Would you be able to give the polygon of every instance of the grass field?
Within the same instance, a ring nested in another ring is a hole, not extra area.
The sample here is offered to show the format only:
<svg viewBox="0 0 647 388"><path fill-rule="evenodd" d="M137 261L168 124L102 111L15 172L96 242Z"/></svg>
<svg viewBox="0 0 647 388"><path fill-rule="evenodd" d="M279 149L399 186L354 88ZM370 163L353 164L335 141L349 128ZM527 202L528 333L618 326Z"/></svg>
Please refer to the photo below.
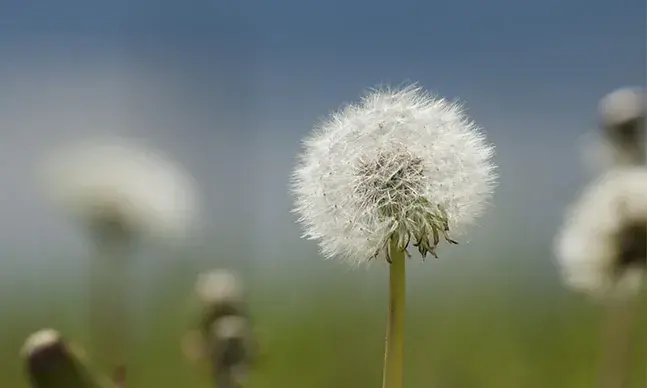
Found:
<svg viewBox="0 0 647 388"><path fill-rule="evenodd" d="M407 322L406 367L407 387L486 388L546 388L589 388L595 386L596 366L599 356L599 331L603 322L599 306L564 289L554 275L540 281L528 282L534 270L511 265L504 272L505 259L488 271L478 268L462 271L462 281L457 281L458 266L454 260L411 264ZM314 259L290 266L299 276L271 275L264 271L253 271L251 266L237 266L248 281L250 300L256 327L263 344L264 354L249 382L249 387L342 387L380 387L386 297L385 268L377 266L367 270L350 270L341 264ZM178 262L157 273L137 305L137 334L130 374L133 387L209 387L205 366L189 364L182 356L178 342L191 323L190 291L194 276L206 263L182 264ZM0 371L3 387L26 387L17 353L24 338L31 332L43 327L54 327L76 342L85 343L88 336L84 307L83 283L60 276L48 281L38 281L51 265L21 279L14 278L3 285L0 337ZM644 387L647 334L645 310L640 317L635 336L631 388ZM30 292L20 295L19 290L28 288Z"/></svg>

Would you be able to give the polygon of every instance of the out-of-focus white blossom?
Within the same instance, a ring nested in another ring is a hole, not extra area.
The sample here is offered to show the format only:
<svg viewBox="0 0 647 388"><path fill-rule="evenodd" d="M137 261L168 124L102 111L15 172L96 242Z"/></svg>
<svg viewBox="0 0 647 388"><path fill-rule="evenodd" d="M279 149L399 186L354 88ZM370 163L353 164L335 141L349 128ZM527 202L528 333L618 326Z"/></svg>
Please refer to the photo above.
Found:
<svg viewBox="0 0 647 388"><path fill-rule="evenodd" d="M305 229L304 237L319 240L323 256L337 257L354 264L366 263L375 257L388 255L387 246L392 236L398 235L400 249L415 245L423 256L430 252L433 256L441 238L454 242L448 235L462 232L463 227L471 223L482 213L496 186L495 167L492 160L494 150L480 129L465 113L460 104L434 97L415 84L399 89L377 89L366 94L359 103L346 106L321 122L304 142L304 147L293 175L292 190L295 195L295 211Z"/></svg>
<svg viewBox="0 0 647 388"><path fill-rule="evenodd" d="M243 286L237 275L231 271L223 270L213 270L199 275L195 286L195 292L201 302L206 305L222 303L240 302L243 298Z"/></svg>
<svg viewBox="0 0 647 388"><path fill-rule="evenodd" d="M599 119L603 130L602 135L595 141L590 141L586 150L586 160L595 164L598 170L603 170L618 166L627 166L645 164L645 151L646 147L645 124L647 109L645 94L643 88L622 88L609 93L600 100L598 111Z"/></svg>
<svg viewBox="0 0 647 388"><path fill-rule="evenodd" d="M627 167L610 170L586 188L578 200L567 213L565 223L556 240L556 252L566 283L575 289L598 296L622 296L636 291L641 285L647 265L647 169L643 167Z"/></svg>
<svg viewBox="0 0 647 388"><path fill-rule="evenodd" d="M148 235L169 239L185 237L188 231L193 227L197 217L197 195L193 179L189 174L158 151L141 145L134 141L117 138L101 142L81 143L62 150L51 158L46 165L45 174L48 193L50 198L94 233L119 233L129 237Z"/></svg>
<svg viewBox="0 0 647 388"><path fill-rule="evenodd" d="M601 99L599 105L599 115L604 127L618 127L630 122L637 120L645 120L645 115L647 102L645 98L645 93L643 88L635 87L631 88L627 87L618 89L608 94Z"/></svg>

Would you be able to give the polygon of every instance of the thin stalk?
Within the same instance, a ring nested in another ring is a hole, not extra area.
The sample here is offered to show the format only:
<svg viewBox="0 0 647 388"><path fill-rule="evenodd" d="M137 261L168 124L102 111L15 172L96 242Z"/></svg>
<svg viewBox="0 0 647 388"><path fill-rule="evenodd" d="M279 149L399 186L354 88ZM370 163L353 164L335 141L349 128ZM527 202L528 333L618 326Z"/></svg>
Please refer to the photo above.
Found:
<svg viewBox="0 0 647 388"><path fill-rule="evenodd" d="M90 289L90 314L91 352L98 365L111 371L114 382L120 387L125 386L125 366L127 358L127 350L129 339L130 319L128 305L129 278L127 262L129 258L127 253L126 244L115 243L109 244L98 244L96 259L92 261L92 269Z"/></svg>
<svg viewBox="0 0 647 388"><path fill-rule="evenodd" d="M389 303L385 349L383 381L382 388L402 388L404 384L404 355L405 289L406 282L405 269L405 252L398 247L398 238L394 236L391 240L389 250L389 254L391 262L389 266Z"/></svg>
<svg viewBox="0 0 647 388"><path fill-rule="evenodd" d="M627 300L612 300L607 307L606 313L606 320L602 335L602 357L598 385L599 388L623 388L628 387L631 367L631 348L635 318L636 318L637 303L633 303L638 298L630 298Z"/></svg>

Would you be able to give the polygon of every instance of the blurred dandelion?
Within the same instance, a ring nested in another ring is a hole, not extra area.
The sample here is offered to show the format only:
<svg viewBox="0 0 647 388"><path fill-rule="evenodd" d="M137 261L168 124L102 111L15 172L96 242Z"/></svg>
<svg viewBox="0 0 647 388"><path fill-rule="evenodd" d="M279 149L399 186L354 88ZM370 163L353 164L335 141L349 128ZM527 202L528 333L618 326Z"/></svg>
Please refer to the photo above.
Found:
<svg viewBox="0 0 647 388"><path fill-rule="evenodd" d="M645 122L647 110L647 102L644 89L639 87L628 87L615 90L603 97L600 101L598 108L599 121L602 131L595 134L588 134L584 139L582 146L585 163L597 170L604 170L618 166L637 165L645 163L645 143L647 139L645 135Z"/></svg>
<svg viewBox="0 0 647 388"><path fill-rule="evenodd" d="M113 138L100 141L89 141L65 148L46 161L45 176L49 198L84 226L97 244L126 244L144 237L160 238L165 240L183 238L193 229L197 214L197 194L194 181L189 174L159 151L146 146L133 139Z"/></svg>
<svg viewBox="0 0 647 388"><path fill-rule="evenodd" d="M403 384L403 356L405 277L405 256L410 247L415 246L423 258L428 254L437 257L437 248L443 238L448 244L456 244L455 236L482 213L495 188L497 178L492 160L494 150L478 126L466 116L461 105L430 95L417 85L410 85L400 89L387 88L372 90L364 96L360 103L347 106L320 123L304 142L304 147L293 175L292 190L295 195L295 210L305 230L304 238L318 240L323 255L327 258L337 257L356 266L380 258L390 263L390 296L383 383L384 388L400 388Z"/></svg>
<svg viewBox="0 0 647 388"><path fill-rule="evenodd" d="M599 106L599 113L602 127L611 146L615 149L616 164L626 164L633 165L645 163L645 122L647 110L644 88L624 88L613 91L602 99Z"/></svg>
<svg viewBox="0 0 647 388"><path fill-rule="evenodd" d="M98 375L91 370L80 349L67 343L56 330L44 329L31 334L26 340L22 348L21 353L31 387L36 388L116 388L107 378Z"/></svg>
<svg viewBox="0 0 647 388"><path fill-rule="evenodd" d="M581 196L568 212L564 226L558 235L556 243L556 250L566 282L575 289L600 297L625 297L635 293L640 289L647 266L647 169L643 167L627 167L609 171L585 189Z"/></svg>
<svg viewBox="0 0 647 388"><path fill-rule="evenodd" d="M626 382L630 341L638 294L642 287L647 269L647 167L645 163L645 92L638 88L623 88L608 94L599 103L599 114L605 140L586 150L604 166L603 174L587 187L567 212L564 225L556 237L556 252L566 283L575 289L589 294L607 303L607 321L602 340L603 356L599 379L599 386L613 388L623 386Z"/></svg>
<svg viewBox="0 0 647 388"><path fill-rule="evenodd" d="M565 225L557 236L556 251L567 284L575 289L592 295L607 304L607 320L602 337L603 360L600 369L600 388L620 387L626 383L631 334L638 294L643 284L647 268L647 167L621 167L607 172L585 189L581 196L567 214Z"/></svg>
<svg viewBox="0 0 647 388"><path fill-rule="evenodd" d="M91 142L79 144L54 155L46 164L45 177L47 193L52 202L76 220L87 232L93 244L97 258L93 263L91 298L91 325L93 332L93 355L104 358L109 363L117 366L114 379L125 380L126 347L128 342L128 316L126 303L129 299L128 263L135 255L138 246L149 238L164 242L175 241L187 236L196 218L197 198L193 181L189 174L171 162L158 151L141 146L136 142L118 138L100 142Z"/></svg>
<svg viewBox="0 0 647 388"><path fill-rule="evenodd" d="M251 323L244 295L244 288L242 282L235 273L223 270L214 270L199 275L196 285L195 291L201 310L198 321L198 328L189 332L184 339L183 347L186 355L192 360L209 360L215 386L219 388L236 388L241 387L250 370L258 354L258 348Z"/></svg>

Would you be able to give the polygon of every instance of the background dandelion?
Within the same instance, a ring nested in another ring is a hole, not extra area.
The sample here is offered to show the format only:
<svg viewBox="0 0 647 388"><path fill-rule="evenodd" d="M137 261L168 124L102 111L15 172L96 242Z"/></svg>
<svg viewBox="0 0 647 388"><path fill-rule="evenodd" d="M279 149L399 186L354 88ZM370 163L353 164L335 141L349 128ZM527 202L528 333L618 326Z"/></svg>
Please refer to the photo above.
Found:
<svg viewBox="0 0 647 388"><path fill-rule="evenodd" d="M258 355L258 350L251 323L242 279L236 274L230 271L222 270L213 270L199 274L195 286L195 297L200 307L195 328L186 334L183 341L183 346L186 356L194 361L206 361L209 365L215 386L221 388L234 388L243 386L243 382L248 379L250 370Z"/></svg>
<svg viewBox="0 0 647 388"><path fill-rule="evenodd" d="M85 144L64 150L47 161L46 178L47 192L53 203L72 216L89 236L94 254L91 289L91 324L95 330L92 351L93 356L115 368L115 380L123 384L129 344L132 340L128 300L131 296L131 283L129 274L133 268L129 261L133 260L142 244L147 242L147 237L155 237L170 241L186 237L195 217L196 195L193 183L189 175L167 160L156 151L131 144L123 138L96 144Z"/></svg>
<svg viewBox="0 0 647 388"><path fill-rule="evenodd" d="M567 284L577 290L592 294L607 303L607 322L602 335L602 361L599 368L599 386L604 387L625 386L629 379L628 367L631 359L631 345L636 317L639 310L639 294L647 269L647 171L645 163L645 118L647 110L642 89L619 89L605 96L599 104L601 122L605 137L609 166L597 180L588 185L565 216L565 224L557 236L556 251Z"/></svg>
<svg viewBox="0 0 647 388"><path fill-rule="evenodd" d="M636 319L640 311L640 295L647 268L647 170L644 166L628 167L618 166L590 184L567 214L565 224L557 239L556 250L567 284L575 289L595 296L605 304L607 317L602 336L602 361L600 365L599 380L600 387L615 387L627 384Z"/></svg>
<svg viewBox="0 0 647 388"><path fill-rule="evenodd" d="M588 186L578 200L572 207L566 217L566 224L557 239L557 253L567 282L575 289L601 297L626 297L640 291L646 266L647 253L647 171L644 167L613 169Z"/></svg>
<svg viewBox="0 0 647 388"><path fill-rule="evenodd" d="M117 388L114 384L104 376L98 374L89 367L79 348L69 343L56 331L51 329L43 329L31 334L26 340L21 350L21 356L31 387L36 388Z"/></svg>
<svg viewBox="0 0 647 388"><path fill-rule="evenodd" d="M615 152L616 158L616 164L629 165L644 164L646 151L645 121L647 117L647 102L644 89L640 87L617 89L604 97L599 104L600 121L608 141Z"/></svg>
<svg viewBox="0 0 647 388"><path fill-rule="evenodd" d="M603 97L599 102L598 111L600 130L587 134L583 139L581 146L585 163L594 168L596 172L619 166L628 166L645 163L646 142L645 131L645 115L647 102L644 89L640 87L627 87L614 90Z"/></svg>

